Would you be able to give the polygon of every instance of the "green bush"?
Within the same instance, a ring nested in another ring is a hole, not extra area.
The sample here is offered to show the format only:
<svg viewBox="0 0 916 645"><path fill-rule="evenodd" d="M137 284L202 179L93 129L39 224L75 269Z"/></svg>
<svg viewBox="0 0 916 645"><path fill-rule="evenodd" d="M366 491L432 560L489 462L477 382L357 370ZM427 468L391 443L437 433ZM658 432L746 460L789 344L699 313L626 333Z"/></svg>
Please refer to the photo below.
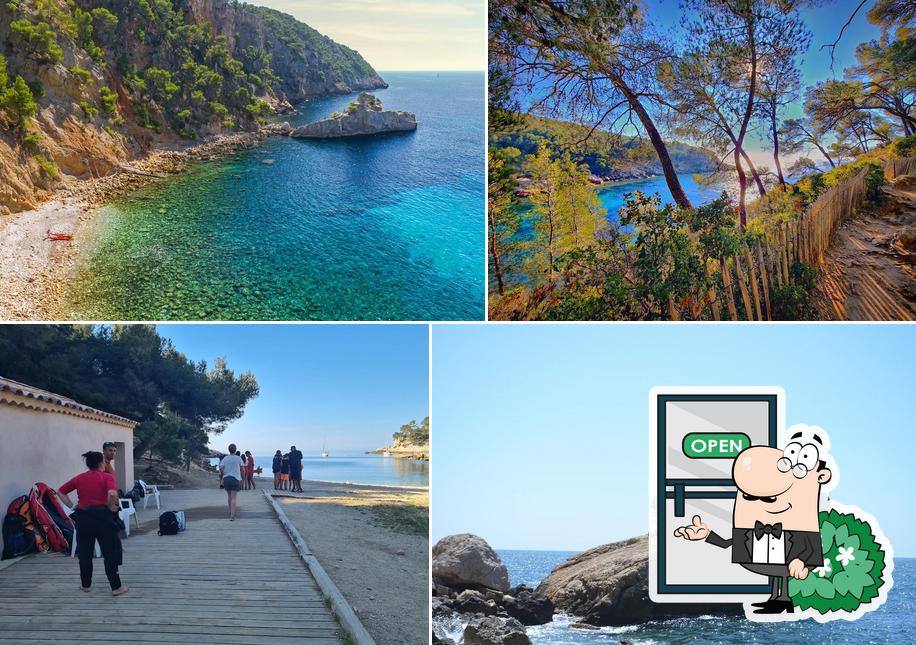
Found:
<svg viewBox="0 0 916 645"><path fill-rule="evenodd" d="M873 204L880 204L884 198L884 194L881 189L887 182L883 168L877 164L873 163L869 163L865 165L865 180L868 198Z"/></svg>
<svg viewBox="0 0 916 645"><path fill-rule="evenodd" d="M818 313L812 299L816 278L816 270L796 260L791 267L790 271L793 284L787 284L773 288L771 292L771 299L773 310L773 320L788 321L813 320L818 319Z"/></svg>
<svg viewBox="0 0 916 645"><path fill-rule="evenodd" d="M10 23L11 32L21 43L31 56L42 62L59 63L62 58L62 50L56 41L57 35L46 22L39 22L35 24L24 18Z"/></svg>
<svg viewBox="0 0 916 645"><path fill-rule="evenodd" d="M41 154L38 154L34 156L36 161L39 165L40 169L43 174L52 179L56 178L58 176L58 172L57 168L52 161L49 160Z"/></svg>
<svg viewBox="0 0 916 645"><path fill-rule="evenodd" d="M92 120L98 113L98 109L90 105L87 100L83 100L78 103L84 113L85 118L88 120Z"/></svg>
<svg viewBox="0 0 916 645"><path fill-rule="evenodd" d="M117 102L118 94L105 85L100 88L100 98L102 106L106 114L113 115L117 112Z"/></svg>
<svg viewBox="0 0 916 645"><path fill-rule="evenodd" d="M0 91L0 106L14 126L23 126L28 118L32 117L37 112L37 105L33 99L32 91L22 77L18 75L11 86Z"/></svg>
<svg viewBox="0 0 916 645"><path fill-rule="evenodd" d="M824 565L815 569L803 580L789 579L789 593L795 606L803 610L812 609L823 615L833 612L852 612L879 596L881 588L886 584L885 576L886 556L885 546L877 542L873 528L865 521L849 513L841 513L835 510L819 512L820 532Z"/></svg>
<svg viewBox="0 0 916 645"><path fill-rule="evenodd" d="M39 132L29 132L23 136L23 143L27 146L32 148L36 148L39 146L41 138Z"/></svg>
<svg viewBox="0 0 916 645"><path fill-rule="evenodd" d="M78 79L81 84L86 84L92 82L92 75L89 71L76 66L72 66L68 68L68 71Z"/></svg>
<svg viewBox="0 0 916 645"><path fill-rule="evenodd" d="M916 156L916 135L912 135L898 140L893 144L896 152L899 157L903 158L905 157Z"/></svg>

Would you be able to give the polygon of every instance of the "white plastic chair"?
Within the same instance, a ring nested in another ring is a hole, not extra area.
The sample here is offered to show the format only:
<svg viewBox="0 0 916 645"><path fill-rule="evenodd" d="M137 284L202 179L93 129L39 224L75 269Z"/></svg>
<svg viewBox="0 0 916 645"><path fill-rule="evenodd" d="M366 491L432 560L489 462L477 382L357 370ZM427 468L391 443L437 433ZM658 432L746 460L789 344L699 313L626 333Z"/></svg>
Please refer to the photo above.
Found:
<svg viewBox="0 0 916 645"><path fill-rule="evenodd" d="M133 500L129 498L119 498L120 511L119 514L124 523L127 536L129 537L130 533L130 517L133 516L137 528L140 528L139 520L136 509L133 504Z"/></svg>
<svg viewBox="0 0 916 645"><path fill-rule="evenodd" d="M146 510L148 502L151 496L155 498L155 501L157 510L161 510L160 501L160 493L158 485L154 484L147 484L141 480L137 480L143 488L145 495L143 498L144 503L142 508Z"/></svg>
<svg viewBox="0 0 916 645"><path fill-rule="evenodd" d="M71 550L71 557L75 557L77 546L77 533L74 528ZM61 502L61 505L64 509L67 516L70 517L75 511L75 509L71 509ZM94 547L95 557L101 557L101 553L99 544L96 540Z"/></svg>

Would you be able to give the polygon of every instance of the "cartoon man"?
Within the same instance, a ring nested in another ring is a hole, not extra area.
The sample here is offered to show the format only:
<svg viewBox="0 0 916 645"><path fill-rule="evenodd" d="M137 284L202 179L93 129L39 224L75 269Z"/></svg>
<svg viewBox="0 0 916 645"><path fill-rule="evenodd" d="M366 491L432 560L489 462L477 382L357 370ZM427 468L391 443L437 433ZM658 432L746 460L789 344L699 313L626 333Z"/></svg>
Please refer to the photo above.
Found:
<svg viewBox="0 0 916 645"><path fill-rule="evenodd" d="M693 541L704 540L717 547L732 549L732 561L755 573L772 577L772 591L769 600L753 605L757 614L793 613L793 604L788 594L788 577L804 580L811 569L824 565L818 515L822 487L831 480L832 474L821 454L825 444L816 432L807 428L793 434L784 450L761 446L752 446L741 452L734 461L732 475L738 489L733 514L733 531L730 539L726 539L711 531L698 515L694 516L691 525L676 529L673 535Z"/></svg>

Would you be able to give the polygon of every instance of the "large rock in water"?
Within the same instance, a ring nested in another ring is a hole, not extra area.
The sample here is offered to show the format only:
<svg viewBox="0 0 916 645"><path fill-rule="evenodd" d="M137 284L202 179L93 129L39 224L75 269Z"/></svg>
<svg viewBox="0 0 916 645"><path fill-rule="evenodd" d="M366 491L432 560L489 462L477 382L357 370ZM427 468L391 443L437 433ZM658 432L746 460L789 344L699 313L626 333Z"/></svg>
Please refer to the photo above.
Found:
<svg viewBox="0 0 916 645"><path fill-rule="evenodd" d="M470 534L458 534L445 537L435 544L432 551L432 575L435 581L445 585L463 588L470 587L480 587L505 592L509 590L509 581L507 569L493 549L480 537Z"/></svg>
<svg viewBox="0 0 916 645"><path fill-rule="evenodd" d="M525 585L520 585L510 590L508 595L503 596L501 605L509 616L518 620L525 625L539 625L548 623L552 621L555 608L553 602L548 598L531 589Z"/></svg>
<svg viewBox="0 0 916 645"><path fill-rule="evenodd" d="M372 135L395 132L404 132L416 130L417 124L414 113L399 111L383 111L380 100L372 94L361 92L355 102L351 103L345 112L335 114L328 118L302 126L292 131L290 136L298 138L325 139Z"/></svg>
<svg viewBox="0 0 916 645"><path fill-rule="evenodd" d="M532 645L528 637L523 626L517 621L511 618L503 620L493 616L472 619L466 626L463 635L465 645Z"/></svg>
<svg viewBox="0 0 916 645"><path fill-rule="evenodd" d="M583 618L586 623L603 626L632 624L660 618L706 614L742 614L741 605L677 604L657 604L650 601L648 591L648 535L600 546L574 556L555 568L538 586L537 591L551 599L559 610Z"/></svg>

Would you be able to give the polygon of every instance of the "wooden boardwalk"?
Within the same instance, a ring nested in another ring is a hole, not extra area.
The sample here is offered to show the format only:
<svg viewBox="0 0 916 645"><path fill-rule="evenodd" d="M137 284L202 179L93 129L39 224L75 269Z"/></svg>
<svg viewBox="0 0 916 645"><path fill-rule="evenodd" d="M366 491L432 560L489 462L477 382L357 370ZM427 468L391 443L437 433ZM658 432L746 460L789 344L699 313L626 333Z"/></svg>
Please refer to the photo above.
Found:
<svg viewBox="0 0 916 645"><path fill-rule="evenodd" d="M260 490L239 493L239 515L234 523L228 522L225 492L218 490L163 491L162 510L185 510L189 529L176 536L158 536L158 510L139 510L141 530L134 529L124 543L124 566L119 570L123 581L131 590L124 597L111 597L101 558L95 560L92 592L80 592L77 560L58 554L33 554L0 570L0 643L182 643L260 644L303 643L310 645L340 644L340 630L322 595Z"/></svg>

